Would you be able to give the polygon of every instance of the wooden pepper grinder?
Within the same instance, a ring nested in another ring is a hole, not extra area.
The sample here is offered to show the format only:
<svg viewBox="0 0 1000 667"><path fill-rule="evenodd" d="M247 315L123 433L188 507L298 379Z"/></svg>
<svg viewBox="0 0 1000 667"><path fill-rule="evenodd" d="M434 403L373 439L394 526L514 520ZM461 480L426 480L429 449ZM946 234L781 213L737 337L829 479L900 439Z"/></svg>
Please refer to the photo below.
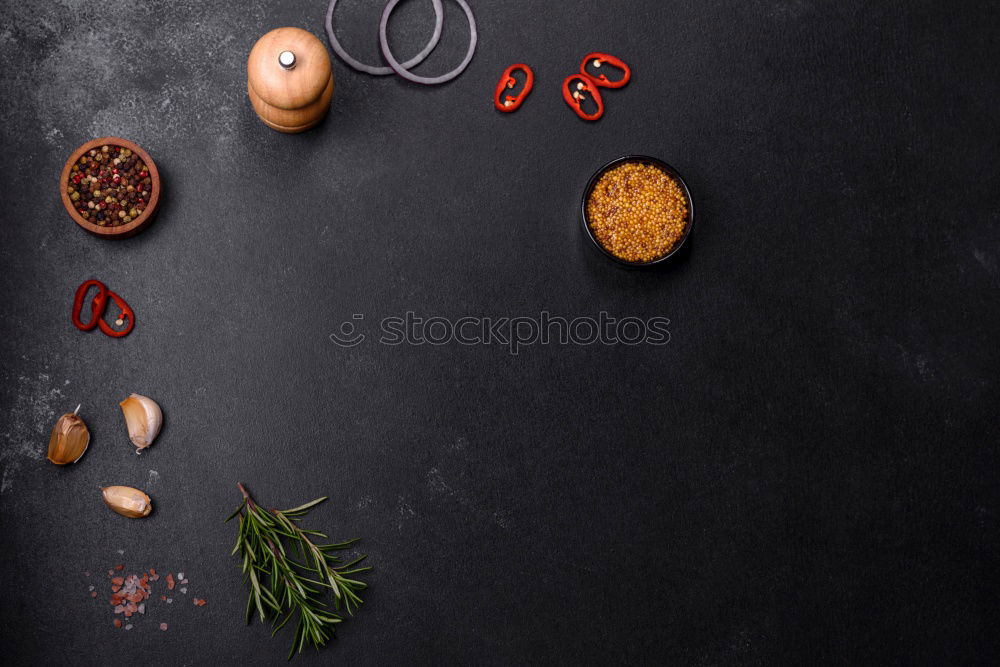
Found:
<svg viewBox="0 0 1000 667"><path fill-rule="evenodd" d="M330 61L326 48L321 41L308 31L293 27L283 27L271 31L260 38L251 50L248 60L248 94L254 109L263 122L273 129L285 133L302 132L318 124L325 116L329 108L334 86Z"/></svg>

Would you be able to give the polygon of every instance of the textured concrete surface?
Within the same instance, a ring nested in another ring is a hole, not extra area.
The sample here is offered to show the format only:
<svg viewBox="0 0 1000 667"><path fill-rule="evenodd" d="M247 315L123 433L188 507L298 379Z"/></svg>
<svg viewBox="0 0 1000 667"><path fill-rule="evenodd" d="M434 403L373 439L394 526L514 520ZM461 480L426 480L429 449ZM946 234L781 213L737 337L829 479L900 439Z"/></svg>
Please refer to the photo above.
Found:
<svg viewBox="0 0 1000 667"><path fill-rule="evenodd" d="M267 505L288 506L329 494L308 523L339 537L361 536L374 569L365 606L323 653L302 656L302 664L857 663L980 664L996 657L998 290L1000 286L996 7L987 3L754 1L613 3L474 0L481 46L465 75L436 90L357 74L335 61L336 93L328 121L300 137L275 134L258 122L245 97L245 58L257 36L288 24L323 34L324 2L56 2L5 3L0 34L2 366L0 370L0 652L12 664L276 664L291 638L240 622L245 595L230 548L235 528L220 522L239 502L235 482L242 479ZM623 271L588 247L577 220L582 187L600 164L626 153L655 154L680 170L694 193L699 217L689 250L656 271ZM670 319L668 345L532 345L511 356L501 345L336 346L329 337L347 320L371 335L381 318L432 317L634 316ZM164 175L165 200L155 224L134 239L115 243L89 237L68 220L58 197L58 173L73 147L104 134L126 136L149 150ZM113 628L102 576L119 561L131 570L183 571L207 607L155 605L127 632ZM607 117L592 126L577 120L559 98L558 85L591 49L615 53L634 66L633 83L606 95ZM93 276L120 293L138 313L136 330L121 341L77 331L69 322L73 290ZM43 456L51 423L78 404L93 434L91 449L76 466L56 470ZM117 402L135 390L161 402L167 423L155 446L138 458L127 440ZM519 60L535 67L536 91L512 117L495 113L489 99L501 70ZM346 47L373 61L379 3L342 1L342 35ZM127 521L102 507L99 485L138 485L152 495L157 511L144 521ZM401 53L418 51L431 25L428 2L407 2L391 27ZM441 73L461 56L467 29L457 5L447 2L444 38L425 70Z"/></svg>

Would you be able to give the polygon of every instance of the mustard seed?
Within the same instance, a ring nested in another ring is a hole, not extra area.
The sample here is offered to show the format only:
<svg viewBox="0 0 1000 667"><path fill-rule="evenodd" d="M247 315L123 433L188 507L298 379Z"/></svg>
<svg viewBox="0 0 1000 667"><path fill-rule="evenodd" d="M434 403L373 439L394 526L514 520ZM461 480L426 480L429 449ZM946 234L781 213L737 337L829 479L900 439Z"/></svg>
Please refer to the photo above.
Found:
<svg viewBox="0 0 1000 667"><path fill-rule="evenodd" d="M684 190L676 180L654 165L629 162L611 169L601 176L589 195L586 208L588 225L598 243L611 254L627 262L646 263L667 255L683 239L688 223L689 206Z"/></svg>

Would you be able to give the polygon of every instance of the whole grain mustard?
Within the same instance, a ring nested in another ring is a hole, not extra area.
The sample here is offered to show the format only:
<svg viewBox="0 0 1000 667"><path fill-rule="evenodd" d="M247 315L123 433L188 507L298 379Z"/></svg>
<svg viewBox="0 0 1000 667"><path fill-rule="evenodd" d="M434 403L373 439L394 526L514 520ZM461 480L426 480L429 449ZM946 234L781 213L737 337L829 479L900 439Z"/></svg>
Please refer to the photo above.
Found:
<svg viewBox="0 0 1000 667"><path fill-rule="evenodd" d="M628 262L643 263L652 261L669 253L683 237L688 223L688 204L684 191L678 182L656 166L638 163L626 163L607 171L597 182L588 199L586 208L589 227L600 245L616 257Z"/></svg>

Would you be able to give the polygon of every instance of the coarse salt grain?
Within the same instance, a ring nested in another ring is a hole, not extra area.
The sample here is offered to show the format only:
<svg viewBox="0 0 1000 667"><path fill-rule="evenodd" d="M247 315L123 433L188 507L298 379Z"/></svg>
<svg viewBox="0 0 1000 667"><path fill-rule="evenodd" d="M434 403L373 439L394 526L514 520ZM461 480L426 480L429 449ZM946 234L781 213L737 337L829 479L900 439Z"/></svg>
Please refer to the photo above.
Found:
<svg viewBox="0 0 1000 667"><path fill-rule="evenodd" d="M124 570L124 565L118 565L108 572L113 593L110 602L116 615L123 615L127 620L135 614L145 615L146 609L145 601L151 598L152 583L161 577L151 567L148 572L142 572L142 576L135 574L116 576L116 571ZM176 581L171 573L164 575L168 589L173 590L178 583L187 585L188 581L180 571ZM206 605L206 600L194 596L193 604L200 607ZM123 627L124 621L118 618L112 619L116 628ZM161 601L171 604L173 599L160 594ZM89 586L91 596L97 598L97 592L94 586ZM182 593L188 594L187 586L179 588ZM134 627L131 622L124 626L128 631ZM167 630L167 623L161 623L161 630Z"/></svg>

